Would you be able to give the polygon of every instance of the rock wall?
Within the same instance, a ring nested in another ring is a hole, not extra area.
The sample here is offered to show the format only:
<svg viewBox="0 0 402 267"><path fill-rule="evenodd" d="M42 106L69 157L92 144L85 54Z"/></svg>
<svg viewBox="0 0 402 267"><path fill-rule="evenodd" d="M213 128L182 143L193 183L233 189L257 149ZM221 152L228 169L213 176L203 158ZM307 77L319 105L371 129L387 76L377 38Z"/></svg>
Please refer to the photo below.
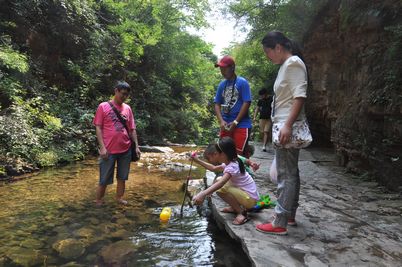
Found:
<svg viewBox="0 0 402 267"><path fill-rule="evenodd" d="M319 13L305 37L304 44L304 55L309 71L310 84L307 110L311 126L316 142L333 145L340 159L340 163L352 171L370 178L374 177L390 189L398 189L402 184L402 1L398 0L373 1L359 0L354 1L338 0L331 0Z"/></svg>

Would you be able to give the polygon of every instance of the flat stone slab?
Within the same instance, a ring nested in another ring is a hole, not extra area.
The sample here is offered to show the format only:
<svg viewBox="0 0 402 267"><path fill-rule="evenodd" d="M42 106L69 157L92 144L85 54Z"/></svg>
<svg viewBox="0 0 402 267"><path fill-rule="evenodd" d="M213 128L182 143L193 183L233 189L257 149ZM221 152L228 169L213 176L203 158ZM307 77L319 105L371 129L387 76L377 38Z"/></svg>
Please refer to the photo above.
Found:
<svg viewBox="0 0 402 267"><path fill-rule="evenodd" d="M299 165L301 180L300 206L296 218L298 227L288 226L288 236L277 236L265 234L255 230L255 225L267 221L273 214L273 209L265 209L257 213L250 213L251 221L241 226L232 225L234 215L219 212L226 205L214 194L212 198L212 211L218 224L227 231L230 236L240 242L245 252L249 257L253 266L402 266L402 193L390 193L383 187L374 182L363 181L350 174L345 173L345 169L335 166L336 157L329 150L307 149L301 151ZM256 173L256 182L262 195L268 193L275 200L276 185L271 183L268 175L273 156L273 149L266 152L259 151L256 145L256 151L252 159L261 163L260 169ZM331 162L335 164L324 165L317 164L321 162Z"/></svg>

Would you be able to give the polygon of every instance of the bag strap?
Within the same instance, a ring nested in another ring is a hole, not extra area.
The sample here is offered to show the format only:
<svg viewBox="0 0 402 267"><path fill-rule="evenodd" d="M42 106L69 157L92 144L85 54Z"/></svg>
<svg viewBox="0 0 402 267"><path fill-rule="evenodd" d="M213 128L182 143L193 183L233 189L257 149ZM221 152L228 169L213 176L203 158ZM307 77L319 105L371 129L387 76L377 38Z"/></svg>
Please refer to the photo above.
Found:
<svg viewBox="0 0 402 267"><path fill-rule="evenodd" d="M111 102L112 101L108 101L108 102L112 109L115 113L118 118L125 128L130 139L131 142L131 136L130 138L129 130L126 124L127 121L122 117L120 113L116 108Z"/></svg>

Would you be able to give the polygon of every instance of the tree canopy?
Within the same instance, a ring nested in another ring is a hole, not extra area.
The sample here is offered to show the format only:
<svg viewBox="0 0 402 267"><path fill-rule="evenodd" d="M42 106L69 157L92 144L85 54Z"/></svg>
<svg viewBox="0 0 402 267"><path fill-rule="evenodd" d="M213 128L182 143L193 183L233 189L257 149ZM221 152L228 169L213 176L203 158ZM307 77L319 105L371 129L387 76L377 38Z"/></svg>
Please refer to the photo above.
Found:
<svg viewBox="0 0 402 267"><path fill-rule="evenodd" d="M205 143L215 136L215 129L211 103L215 87L221 77L212 64L217 60L209 44L185 31L186 27L200 28L206 26L205 14L208 10L208 1L153 0L149 1L77 0L68 1L62 0L2 0L0 7L0 147L1 161L5 166L8 161L17 159L42 166L78 159L96 149L92 120L97 104L111 98L116 80L126 80L133 88L128 102L133 108L141 143L162 143L166 139L173 142L190 142Z"/></svg>

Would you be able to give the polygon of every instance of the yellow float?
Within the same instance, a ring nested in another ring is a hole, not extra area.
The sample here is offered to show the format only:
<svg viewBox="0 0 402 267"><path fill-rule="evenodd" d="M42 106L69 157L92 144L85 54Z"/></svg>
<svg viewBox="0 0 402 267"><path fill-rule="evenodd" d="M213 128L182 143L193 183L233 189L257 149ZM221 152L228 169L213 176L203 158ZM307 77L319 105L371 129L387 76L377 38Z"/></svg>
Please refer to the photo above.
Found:
<svg viewBox="0 0 402 267"><path fill-rule="evenodd" d="M163 222L168 222L171 216L171 213L172 211L170 207L164 207L161 212L160 215L160 220Z"/></svg>

